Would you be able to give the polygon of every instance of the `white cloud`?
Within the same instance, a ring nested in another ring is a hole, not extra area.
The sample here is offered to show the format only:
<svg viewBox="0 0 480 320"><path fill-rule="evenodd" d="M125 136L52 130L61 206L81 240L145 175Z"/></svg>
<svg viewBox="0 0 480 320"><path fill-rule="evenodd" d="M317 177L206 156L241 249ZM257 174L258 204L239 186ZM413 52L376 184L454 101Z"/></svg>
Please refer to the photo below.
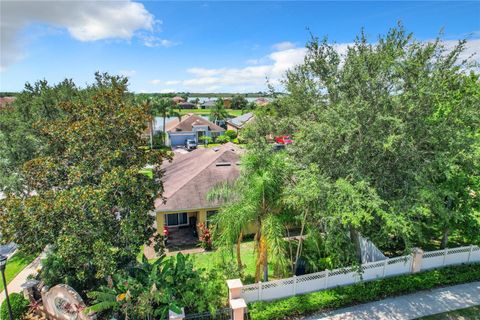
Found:
<svg viewBox="0 0 480 320"><path fill-rule="evenodd" d="M265 90L266 86L266 80L276 87L280 86L280 81L287 70L302 63L306 52L306 48L291 47L291 42L285 42L274 46L278 49L264 57L247 61L248 66L241 68L206 68L198 67L190 68L185 71L192 76L184 80L160 81L153 84L163 84L176 87L176 91L210 92L213 90L236 92L250 92L254 91ZM465 51L461 54L460 59L470 58L473 54L477 53L473 60L479 61L480 47L480 39L474 39L467 42ZM333 45L338 52L342 55L346 54L349 46L353 46L353 43L338 43ZM444 41L447 50L451 49L459 42L455 40Z"/></svg>
<svg viewBox="0 0 480 320"><path fill-rule="evenodd" d="M136 74L136 70L120 70L118 73L123 76L127 77L131 77L135 75Z"/></svg>
<svg viewBox="0 0 480 320"><path fill-rule="evenodd" d="M154 85L157 85L162 83L162 81L158 79L152 79L154 80L150 80L149 82Z"/></svg>
<svg viewBox="0 0 480 320"><path fill-rule="evenodd" d="M66 29L73 38L80 41L94 41L104 39L121 39L130 40L139 30L154 31L154 26L160 22L155 20L153 15L146 10L143 4L129 0L111 1L44 1L35 0L31 1L2 1L1 20L1 57L0 66L3 68L23 58L24 39L20 37L20 32L26 27L35 23L40 23L62 29ZM168 40L163 40L163 44L166 45Z"/></svg>
<svg viewBox="0 0 480 320"><path fill-rule="evenodd" d="M284 41L284 42L277 43L272 46L274 49L280 51L285 50L292 49L296 47L293 43L288 41Z"/></svg>
<svg viewBox="0 0 480 320"><path fill-rule="evenodd" d="M143 41L144 45L148 47L160 47L158 46L167 47L171 47L179 44L170 40L165 39L149 34L143 35L143 34L139 36Z"/></svg>

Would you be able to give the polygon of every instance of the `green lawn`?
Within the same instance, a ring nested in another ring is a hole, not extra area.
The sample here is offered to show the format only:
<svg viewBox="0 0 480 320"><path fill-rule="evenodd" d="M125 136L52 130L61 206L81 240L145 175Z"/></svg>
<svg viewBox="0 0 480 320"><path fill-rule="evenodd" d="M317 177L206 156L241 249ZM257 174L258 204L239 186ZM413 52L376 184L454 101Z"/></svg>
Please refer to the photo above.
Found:
<svg viewBox="0 0 480 320"><path fill-rule="evenodd" d="M480 306L476 306L476 307L467 308L439 314L425 317L419 318L419 320L480 320Z"/></svg>
<svg viewBox="0 0 480 320"><path fill-rule="evenodd" d="M254 241L249 241L242 243L241 248L242 262L245 266L244 273L244 280L243 278L245 284L254 282L255 268L256 252L254 252ZM213 251L214 252L210 252L196 253L190 254L195 260L195 264L198 268L211 269L216 265L221 263L221 258L217 252ZM270 279L274 279L273 274L273 268L271 264L269 266L269 275ZM234 255L234 260L236 263L236 258Z"/></svg>
<svg viewBox="0 0 480 320"><path fill-rule="evenodd" d="M179 111L181 115L184 115L190 113L195 113L193 114L208 116L210 113L210 109L180 109ZM235 117L242 115L242 110L237 110L227 109L228 112L230 116Z"/></svg>
<svg viewBox="0 0 480 320"><path fill-rule="evenodd" d="M7 284L20 272L35 259L37 255L28 255L20 252L16 252L10 259L8 259L5 271L5 273ZM3 281L0 281L0 292L4 290Z"/></svg>

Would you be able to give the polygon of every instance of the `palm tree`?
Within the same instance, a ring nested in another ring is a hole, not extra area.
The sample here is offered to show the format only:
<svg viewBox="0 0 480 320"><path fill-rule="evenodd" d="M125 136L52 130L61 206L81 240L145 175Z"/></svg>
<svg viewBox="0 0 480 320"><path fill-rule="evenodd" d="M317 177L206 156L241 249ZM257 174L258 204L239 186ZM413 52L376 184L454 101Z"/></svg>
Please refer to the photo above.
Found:
<svg viewBox="0 0 480 320"><path fill-rule="evenodd" d="M255 231L256 263L255 279L258 283L260 279L261 268L263 267L263 280L268 282L268 268L269 254L279 270L285 270L287 263L284 237L285 227L283 223L284 213L281 200L282 196L282 189L289 175L283 153L257 153L249 152L242 159L242 170L239 178L234 182L225 183L213 188L208 195L208 200L220 200L226 203L221 212L216 218L215 235L218 235L217 244L221 247L231 247L235 243L237 248L237 262L242 268L240 256L240 244L244 233L248 227L253 226Z"/></svg>
<svg viewBox="0 0 480 320"><path fill-rule="evenodd" d="M228 118L229 114L224 105L223 99L219 98L212 107L210 112L209 119L211 121L215 123L216 124L218 124L218 121L225 120Z"/></svg>
<svg viewBox="0 0 480 320"><path fill-rule="evenodd" d="M165 145L166 131L165 132L166 117L178 117L179 121L182 118L179 112L175 110L175 104L172 99L168 98L162 98L160 99L153 99L151 102L152 106L151 110L153 116L158 115L163 118L162 137L162 144Z"/></svg>

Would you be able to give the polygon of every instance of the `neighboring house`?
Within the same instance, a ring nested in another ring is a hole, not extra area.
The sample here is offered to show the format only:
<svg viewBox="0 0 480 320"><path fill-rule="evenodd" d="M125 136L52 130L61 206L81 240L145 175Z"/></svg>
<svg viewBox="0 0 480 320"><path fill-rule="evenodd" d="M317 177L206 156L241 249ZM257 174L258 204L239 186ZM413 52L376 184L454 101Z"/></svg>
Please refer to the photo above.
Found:
<svg viewBox="0 0 480 320"><path fill-rule="evenodd" d="M224 98L223 100L224 106L226 109L230 109L231 108L232 100L231 98Z"/></svg>
<svg viewBox="0 0 480 320"><path fill-rule="evenodd" d="M197 115L189 114L184 116L180 119L176 118L168 122L165 127L167 134L167 145L172 147L179 146L183 146L188 139L194 140L198 143L202 143L201 136L210 136L214 138L225 133L225 129Z"/></svg>
<svg viewBox="0 0 480 320"><path fill-rule="evenodd" d="M176 96L172 98L173 102L176 104L185 102L185 99L179 96Z"/></svg>
<svg viewBox="0 0 480 320"><path fill-rule="evenodd" d="M217 148L201 148L185 154L176 154L172 161L162 165L165 174L162 179L164 190L163 195L164 199L158 198L155 202L157 232L162 233L164 226L168 226L169 230L174 232L177 228L188 227L196 228L199 222L208 224L212 216L216 214L222 203L218 201L211 202L207 200L207 195L210 189L220 183L237 179L240 172L239 160L243 150L230 142Z"/></svg>
<svg viewBox="0 0 480 320"><path fill-rule="evenodd" d="M215 105L216 101L214 100L207 100L209 101L204 101L200 106L201 109L210 109Z"/></svg>
<svg viewBox="0 0 480 320"><path fill-rule="evenodd" d="M261 97L262 98L259 98L255 100L255 104L258 106L265 106L269 104L271 102L270 99Z"/></svg>
<svg viewBox="0 0 480 320"><path fill-rule="evenodd" d="M1 97L0 100L0 109L3 108L5 108L12 104L13 104L14 100L15 102L16 97Z"/></svg>
<svg viewBox="0 0 480 320"><path fill-rule="evenodd" d="M235 118L233 118L227 121L227 130L233 130L237 132L241 130L246 124L254 119L254 116L252 112L249 112Z"/></svg>
<svg viewBox="0 0 480 320"><path fill-rule="evenodd" d="M176 107L179 109L197 109L197 107L194 103L188 102L180 102L182 103L177 103Z"/></svg>

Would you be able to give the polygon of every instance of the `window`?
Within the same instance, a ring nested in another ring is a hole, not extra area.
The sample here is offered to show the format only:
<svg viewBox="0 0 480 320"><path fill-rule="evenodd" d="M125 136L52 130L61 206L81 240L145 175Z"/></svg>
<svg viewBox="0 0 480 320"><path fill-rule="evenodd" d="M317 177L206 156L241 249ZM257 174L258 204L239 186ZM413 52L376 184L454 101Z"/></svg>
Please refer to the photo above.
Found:
<svg viewBox="0 0 480 320"><path fill-rule="evenodd" d="M185 213L181 213L167 214L166 217L166 225L168 226L172 226L187 225L188 223L188 217L187 213L183 212Z"/></svg>
<svg viewBox="0 0 480 320"><path fill-rule="evenodd" d="M207 228L209 228L211 223L213 222L213 218L218 212L218 210L210 210L212 211L207 211L206 224Z"/></svg>

